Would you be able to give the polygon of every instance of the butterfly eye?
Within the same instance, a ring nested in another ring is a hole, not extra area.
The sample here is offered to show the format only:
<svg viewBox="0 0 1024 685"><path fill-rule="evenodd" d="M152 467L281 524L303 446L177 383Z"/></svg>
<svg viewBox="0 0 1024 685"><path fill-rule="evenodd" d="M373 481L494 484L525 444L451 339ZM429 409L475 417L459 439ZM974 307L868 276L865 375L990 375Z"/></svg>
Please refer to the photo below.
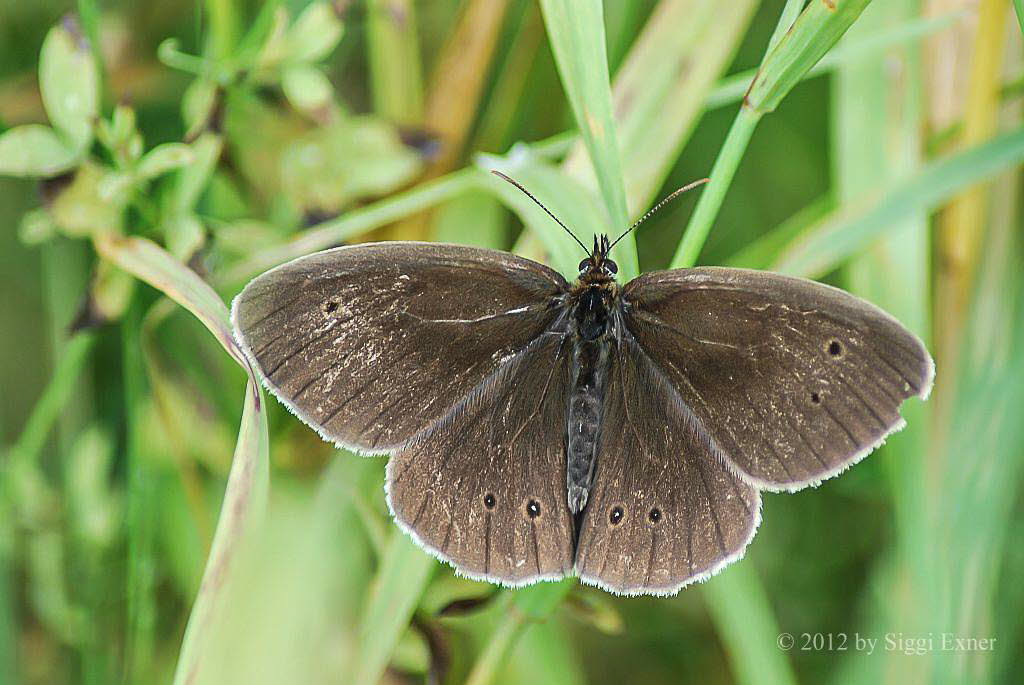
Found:
<svg viewBox="0 0 1024 685"><path fill-rule="evenodd" d="M613 261L609 260L605 260L604 265L605 269L612 274L617 274L618 269L617 264Z"/></svg>
<svg viewBox="0 0 1024 685"><path fill-rule="evenodd" d="M581 261L578 267L579 271L581 271L581 272L585 270L589 267L590 263L590 259L589 258Z"/></svg>

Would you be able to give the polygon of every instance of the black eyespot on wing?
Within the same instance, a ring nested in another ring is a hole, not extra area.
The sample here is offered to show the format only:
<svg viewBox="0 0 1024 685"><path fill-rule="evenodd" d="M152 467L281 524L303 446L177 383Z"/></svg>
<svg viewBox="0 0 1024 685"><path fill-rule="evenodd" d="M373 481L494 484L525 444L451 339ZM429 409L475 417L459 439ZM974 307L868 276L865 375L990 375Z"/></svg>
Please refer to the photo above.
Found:
<svg viewBox="0 0 1024 685"><path fill-rule="evenodd" d="M651 509L649 513L648 518L651 523L656 524L660 522L662 518L662 512L656 507Z"/></svg>
<svg viewBox="0 0 1024 685"><path fill-rule="evenodd" d="M821 400L821 395L817 392L812 392L810 396L810 399L813 404L820 404Z"/></svg>
<svg viewBox="0 0 1024 685"><path fill-rule="evenodd" d="M534 519L538 518L541 514L541 509L540 504L536 499L531 499L528 503L526 509L527 514L529 518Z"/></svg>
<svg viewBox="0 0 1024 685"><path fill-rule="evenodd" d="M324 309L325 313L332 314L338 309L339 305L338 301L334 300L328 300L324 305Z"/></svg>
<svg viewBox="0 0 1024 685"><path fill-rule="evenodd" d="M609 517L609 522L613 525L617 525L623 520L624 516L624 509L620 506L615 506L610 510Z"/></svg>
<svg viewBox="0 0 1024 685"><path fill-rule="evenodd" d="M837 340L831 340L828 346L828 354L834 357L838 357L842 355L844 351L842 344Z"/></svg>
<svg viewBox="0 0 1024 685"><path fill-rule="evenodd" d="M493 510L496 505L496 500L495 496L491 493L484 494L483 500L484 506L489 510Z"/></svg>

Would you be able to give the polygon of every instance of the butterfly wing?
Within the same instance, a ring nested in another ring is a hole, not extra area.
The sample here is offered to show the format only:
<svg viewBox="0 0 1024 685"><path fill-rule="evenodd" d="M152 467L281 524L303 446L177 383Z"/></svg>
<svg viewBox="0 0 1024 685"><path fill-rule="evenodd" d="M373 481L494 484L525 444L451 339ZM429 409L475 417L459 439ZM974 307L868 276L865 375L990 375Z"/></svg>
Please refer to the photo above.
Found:
<svg viewBox="0 0 1024 685"><path fill-rule="evenodd" d="M238 341L271 390L292 411L323 436L339 445L370 453L389 453L442 417L454 405L552 326L562 311L557 305L568 287L562 276L543 265L502 252L460 246L402 242L390 242L338 248L300 258L259 276L247 285L233 303L232 317Z"/></svg>
<svg viewBox="0 0 1024 685"><path fill-rule="evenodd" d="M566 409L571 347L563 331L543 334L448 412L440 422L412 440L389 460L387 471L388 502L396 519L420 544L467 576L514 586L563 576L572 569L573 521L566 501Z"/></svg>
<svg viewBox="0 0 1024 685"><path fill-rule="evenodd" d="M796 490L834 475L867 454L890 433L904 425L897 409L907 397L928 395L935 367L923 344L893 318L873 306L838 289L809 281L765 272L722 268L699 268L645 274L627 284L623 291L625 327L666 377L712 439L715 447L752 483L762 488Z"/></svg>
<svg viewBox="0 0 1024 685"><path fill-rule="evenodd" d="M670 594L691 581L703 579L742 555L760 520L760 498L757 489L737 475L678 396L665 374L660 371L627 331L622 332L609 374L594 485L581 522L575 567L581 580L619 594Z"/></svg>

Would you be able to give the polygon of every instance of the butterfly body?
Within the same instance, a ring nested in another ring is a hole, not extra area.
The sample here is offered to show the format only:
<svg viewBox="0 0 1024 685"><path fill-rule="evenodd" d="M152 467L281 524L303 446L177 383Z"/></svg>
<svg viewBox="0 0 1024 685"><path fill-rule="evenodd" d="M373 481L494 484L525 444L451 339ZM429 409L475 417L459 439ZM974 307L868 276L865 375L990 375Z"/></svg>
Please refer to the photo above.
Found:
<svg viewBox="0 0 1024 685"><path fill-rule="evenodd" d="M584 262L574 285L546 266L503 252L443 244L392 242L337 248L292 261L253 280L233 302L232 317L239 343L273 394L325 438L357 452L390 454L385 483L388 503L399 525L428 550L468 576L514 586L574 574L585 581L622 594L669 594L742 556L760 521L760 490L797 490L842 472L903 424L897 409L907 396L926 396L934 375L931 358L919 340L884 312L839 290L801 279L738 269L702 268L646 273L620 287L603 238Z"/></svg>

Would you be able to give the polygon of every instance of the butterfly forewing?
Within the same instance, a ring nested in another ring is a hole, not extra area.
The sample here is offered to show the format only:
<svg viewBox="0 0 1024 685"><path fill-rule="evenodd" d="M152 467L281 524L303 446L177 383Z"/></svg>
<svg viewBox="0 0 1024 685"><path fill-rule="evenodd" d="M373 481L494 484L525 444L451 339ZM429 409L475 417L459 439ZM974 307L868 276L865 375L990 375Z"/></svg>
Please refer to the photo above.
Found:
<svg viewBox="0 0 1024 685"><path fill-rule="evenodd" d="M260 371L271 390L303 420L335 443L367 452L389 452L424 430L553 324L562 311L556 305L567 289L565 279L545 266L503 252L440 244L392 242L337 248L292 261L253 280L234 301L233 320L240 344Z"/></svg>
<svg viewBox="0 0 1024 685"><path fill-rule="evenodd" d="M462 574L506 584L515 585L564 576L572 567L573 522L568 509L565 488L565 428L570 347L563 331L554 330L537 337L528 347L496 371L442 419L390 459L387 472L388 501L397 520L434 554L453 563Z"/></svg>
<svg viewBox="0 0 1024 685"><path fill-rule="evenodd" d="M897 410L905 398L928 395L934 373L930 357L920 341L886 313L842 291L813 282L764 272L713 267L645 274L624 287L625 325L689 407L719 449L752 483L771 489L796 489L833 475L864 455L903 423Z"/></svg>
<svg viewBox="0 0 1024 685"><path fill-rule="evenodd" d="M620 594L671 594L692 580L700 580L740 556L753 536L761 516L759 491L736 474L714 447L703 428L683 404L671 384L626 331L621 336L611 366L594 488L582 519L575 569L582 580Z"/></svg>

